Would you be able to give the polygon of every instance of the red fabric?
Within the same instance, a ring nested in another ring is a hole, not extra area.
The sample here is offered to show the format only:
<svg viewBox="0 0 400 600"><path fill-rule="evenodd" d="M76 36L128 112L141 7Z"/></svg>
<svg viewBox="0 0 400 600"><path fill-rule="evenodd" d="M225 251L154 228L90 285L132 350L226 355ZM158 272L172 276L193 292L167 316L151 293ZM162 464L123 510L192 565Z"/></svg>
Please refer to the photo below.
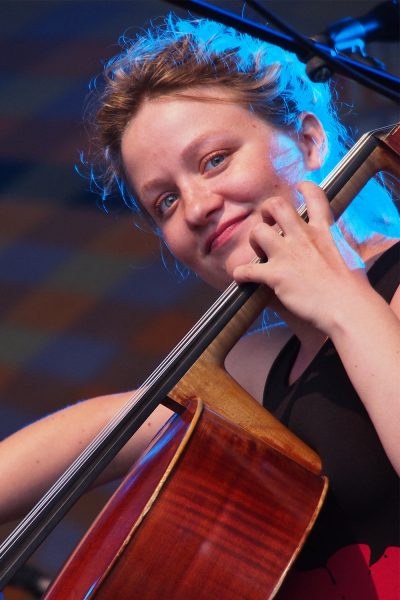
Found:
<svg viewBox="0 0 400 600"><path fill-rule="evenodd" d="M301 572L293 571L289 576L278 596L279 600L400 600L400 547L389 547L377 562L370 566L370 548L366 545L351 545L336 552L329 560L326 567Z"/></svg>

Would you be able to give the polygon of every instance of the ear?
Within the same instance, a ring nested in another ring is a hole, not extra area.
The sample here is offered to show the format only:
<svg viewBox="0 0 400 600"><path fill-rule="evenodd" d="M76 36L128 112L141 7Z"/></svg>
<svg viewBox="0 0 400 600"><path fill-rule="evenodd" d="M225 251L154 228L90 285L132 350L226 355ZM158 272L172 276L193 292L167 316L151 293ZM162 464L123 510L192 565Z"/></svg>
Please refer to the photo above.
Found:
<svg viewBox="0 0 400 600"><path fill-rule="evenodd" d="M305 113L301 113L299 117L301 122L300 128L298 134L298 145L303 155L304 165L308 171L318 170L322 166L327 150L327 137L320 121L314 114L306 112Z"/></svg>

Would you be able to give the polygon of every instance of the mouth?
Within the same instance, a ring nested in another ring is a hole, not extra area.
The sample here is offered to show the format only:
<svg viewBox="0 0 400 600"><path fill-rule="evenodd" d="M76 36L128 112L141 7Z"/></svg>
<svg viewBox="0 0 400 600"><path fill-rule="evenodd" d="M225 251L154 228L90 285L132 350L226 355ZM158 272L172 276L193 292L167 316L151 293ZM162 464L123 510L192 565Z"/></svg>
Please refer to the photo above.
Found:
<svg viewBox="0 0 400 600"><path fill-rule="evenodd" d="M229 220L223 223L207 238L205 246L206 252L208 254L220 247L224 245L231 237L237 227L241 222L245 220L248 215L242 215Z"/></svg>

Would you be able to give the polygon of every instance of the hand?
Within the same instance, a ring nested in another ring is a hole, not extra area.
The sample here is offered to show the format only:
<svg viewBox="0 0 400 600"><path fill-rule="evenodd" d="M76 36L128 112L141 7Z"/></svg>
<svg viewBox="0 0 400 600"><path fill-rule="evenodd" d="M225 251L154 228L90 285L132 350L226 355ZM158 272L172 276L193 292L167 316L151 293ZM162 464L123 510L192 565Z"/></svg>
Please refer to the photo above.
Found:
<svg viewBox="0 0 400 600"><path fill-rule="evenodd" d="M358 295L364 292L368 284L363 272L360 268L363 262L336 230L332 228L333 220L325 194L318 186L310 182L302 182L298 187L306 203L309 220L308 224L299 216L292 203L283 197L272 197L266 200L261 209L263 221L254 228L250 237L250 243L259 257L267 257L269 262L259 264L253 263L237 267L233 274L237 282L251 281L265 284L274 290L277 297L292 313L309 322L328 335L338 319L345 318L346 304L357 302ZM273 219L284 232L281 236L274 226L269 224ZM340 242L340 252L337 246L334 237Z"/></svg>

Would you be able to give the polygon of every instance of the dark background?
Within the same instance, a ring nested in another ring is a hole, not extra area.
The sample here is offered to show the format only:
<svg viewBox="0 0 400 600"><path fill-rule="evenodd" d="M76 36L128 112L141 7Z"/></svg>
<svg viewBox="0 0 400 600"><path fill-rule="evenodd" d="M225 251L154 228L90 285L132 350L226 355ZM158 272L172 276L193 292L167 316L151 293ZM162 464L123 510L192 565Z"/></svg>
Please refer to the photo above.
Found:
<svg viewBox="0 0 400 600"><path fill-rule="evenodd" d="M87 144L82 116L90 79L101 71L103 62L117 52L117 39L126 30L132 36L152 18L167 13L171 8L160 0L105 1L12 1L0 1L0 285L0 389L1 413L0 432L3 437L47 413L84 398L134 388L182 336L215 295L194 277L179 283L171 261L168 269L161 264L159 242L136 228L131 213L117 199L108 206L109 214L101 209L98 198L89 191L88 181L78 175L74 168ZM31 562L52 577L113 489L107 485L85 497L34 555ZM376 5L376 1L283 0L264 3L304 34L312 35L344 16L360 16ZM394 104L349 81L339 80L337 86L344 120L350 125L355 137L369 129L399 120ZM390 71L399 74L396 44L372 43L368 51L386 63ZM241 14L243 3L234 0L214 3ZM249 18L256 18L248 7L244 14ZM10 530L9 526L1 528L2 537Z"/></svg>

